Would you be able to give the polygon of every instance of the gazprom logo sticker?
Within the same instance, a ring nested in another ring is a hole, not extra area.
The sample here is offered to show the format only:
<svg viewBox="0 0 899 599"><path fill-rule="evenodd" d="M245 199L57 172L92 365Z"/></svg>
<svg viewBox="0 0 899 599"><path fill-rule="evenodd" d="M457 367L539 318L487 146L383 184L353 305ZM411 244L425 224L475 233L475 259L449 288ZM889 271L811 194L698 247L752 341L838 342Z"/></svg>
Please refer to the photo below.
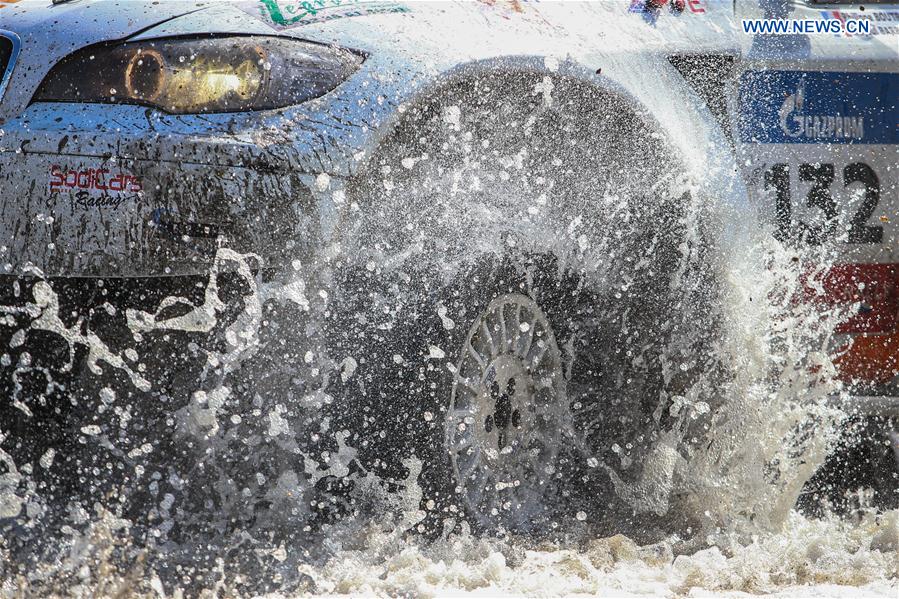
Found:
<svg viewBox="0 0 899 599"><path fill-rule="evenodd" d="M848 116L839 114L827 115L817 115L803 114L805 101L805 79L802 79L794 93L788 95L781 106L779 113L779 123L783 132L787 137L794 138L804 137L816 140L823 139L830 140L834 137L838 139L848 139L860 141L864 139L864 130L865 118L861 116Z"/></svg>
<svg viewBox="0 0 899 599"><path fill-rule="evenodd" d="M740 103L739 126L741 140L745 143L816 143L899 144L899 110L896 105L899 94L899 73L859 73L800 71L750 71L743 74L740 80Z"/></svg>

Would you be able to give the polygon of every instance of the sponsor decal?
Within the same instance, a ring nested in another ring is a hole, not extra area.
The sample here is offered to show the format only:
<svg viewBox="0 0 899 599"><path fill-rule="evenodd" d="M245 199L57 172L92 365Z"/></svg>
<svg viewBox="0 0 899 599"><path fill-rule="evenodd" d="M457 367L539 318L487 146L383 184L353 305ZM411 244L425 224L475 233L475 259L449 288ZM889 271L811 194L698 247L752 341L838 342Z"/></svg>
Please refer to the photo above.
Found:
<svg viewBox="0 0 899 599"><path fill-rule="evenodd" d="M673 12L678 13L688 12L698 14L702 14L706 12L707 6L707 0L631 0L629 12L641 13L659 10L666 6Z"/></svg>
<svg viewBox="0 0 899 599"><path fill-rule="evenodd" d="M802 114L805 102L805 79L799 82L796 91L786 97L779 111L779 124L784 135L791 138L804 137L815 139L829 139L834 138L861 140L865 138L864 131L865 118L861 116L846 116L838 114L830 115L814 115Z"/></svg>
<svg viewBox="0 0 899 599"><path fill-rule="evenodd" d="M631 0L628 12L633 13L641 14L648 23L655 24L660 14L667 12L674 15L680 15L685 13L700 14L706 13L708 8L708 0Z"/></svg>
<svg viewBox="0 0 899 599"><path fill-rule="evenodd" d="M83 190L108 193L140 193L143 188L139 177L120 171L113 171L103 168L68 169L57 165L51 165L49 173L49 192L54 193L66 190Z"/></svg>
<svg viewBox="0 0 899 599"><path fill-rule="evenodd" d="M72 195L73 204L84 209L97 209L108 208L117 209L124 203L130 201L136 202L140 200L140 196L136 194L129 195L123 194L111 195L107 193L103 193L97 196L86 190L79 190Z"/></svg>
<svg viewBox="0 0 899 599"><path fill-rule="evenodd" d="M244 2L237 6L260 18L275 29L284 29L344 18L379 14L398 13L407 13L411 10L403 3L379 0L314 0L306 1L284 0L258 0L258 2Z"/></svg>
<svg viewBox="0 0 899 599"><path fill-rule="evenodd" d="M640 14L645 21L651 25L656 25L659 17L665 13L676 16L680 16L686 13L698 14L701 15L706 13L708 8L708 0L631 0L628 12Z"/></svg>
<svg viewBox="0 0 899 599"><path fill-rule="evenodd" d="M150 224L163 236L181 242L185 242L186 238L217 239L222 236L222 226L210 223L199 223L180 220L176 211L164 208L157 208L151 213Z"/></svg>
<svg viewBox="0 0 899 599"><path fill-rule="evenodd" d="M834 32L837 35L851 36L854 34L848 24L854 22L866 22L867 28L866 35L899 35L899 11L873 10L863 12L839 10L831 10L829 11L821 11L821 17L825 20L838 22L840 26L839 30Z"/></svg>
<svg viewBox="0 0 899 599"><path fill-rule="evenodd" d="M792 144L796 143L893 144L899 143L899 74L889 73L804 72L800 71L749 71L741 76L739 125L741 141L745 143L765 143Z"/></svg>
<svg viewBox="0 0 899 599"><path fill-rule="evenodd" d="M687 0L687 6L692 13L698 14L702 14L706 12L706 0Z"/></svg>
<svg viewBox="0 0 899 599"><path fill-rule="evenodd" d="M899 332L899 264L881 263L874 264L855 263L835 265L813 277L803 276L803 302L827 307L840 306L852 306L856 308L848 319L839 325L836 332L851 334L861 333L876 334Z"/></svg>
<svg viewBox="0 0 899 599"><path fill-rule="evenodd" d="M887 383L899 374L899 264L841 264L833 267L814 281L806 281L804 300L825 307L842 306L854 308L848 319L838 327L837 332L853 336L852 342L837 349L835 362L843 380L858 380L882 384Z"/></svg>
<svg viewBox="0 0 899 599"><path fill-rule="evenodd" d="M852 342L837 350L838 356L834 361L843 380L852 382L861 381L877 384L886 384L899 375L899 332L883 334L865 334L857 335L853 338Z"/></svg>
<svg viewBox="0 0 899 599"><path fill-rule="evenodd" d="M193 222L183 219L176 210L161 207L153 210L149 217L149 225L155 235L170 242L172 248L179 247L184 249L193 254L199 254L209 256L218 247L227 242L225 225Z"/></svg>

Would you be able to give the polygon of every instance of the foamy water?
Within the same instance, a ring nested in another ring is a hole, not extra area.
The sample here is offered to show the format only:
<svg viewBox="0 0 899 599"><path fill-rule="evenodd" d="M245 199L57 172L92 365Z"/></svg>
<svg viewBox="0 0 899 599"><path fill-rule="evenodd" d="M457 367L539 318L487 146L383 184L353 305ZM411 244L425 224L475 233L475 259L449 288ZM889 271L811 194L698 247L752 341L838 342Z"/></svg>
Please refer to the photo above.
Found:
<svg viewBox="0 0 899 599"><path fill-rule="evenodd" d="M495 542L462 536L424 547L376 534L366 538L363 549L341 552L322 567L304 570L315 583L315 594L362 594L432 596L464 595L473 596L519 595L538 596L740 596L744 594L786 596L897 596L897 511L882 514L864 514L856 522L832 518L810 520L793 511L781 532L757 536L747 545L726 543L727 550L718 545L674 557L680 541L670 540L642 547L623 536L587 540L576 544L550 543L535 546L523 541Z"/></svg>
<svg viewBox="0 0 899 599"><path fill-rule="evenodd" d="M407 536L405 527L384 522L334 529L322 546L254 548L256 554L267 554L272 564L292 564L288 567L271 567L262 581L236 573L229 561L219 558L212 569L215 575L199 596L263 596L267 597L334 596L552 596L677 597L682 596L895 597L899 586L899 510L882 513L864 509L851 518L828 517L812 520L792 511L781 531L756 536L746 544L723 537L707 540L711 545L698 549L687 549L692 542L674 537L643 547L622 534L599 539L583 531L569 533L570 540L537 542L524 538L496 540L463 533L432 541ZM184 597L183 589L163 584L151 561L141 552L123 563L119 552L128 542L119 535L124 524L107 515L93 525L90 532L73 540L61 561L40 565L28 578L4 579L2 596L135 597ZM247 585L293 589L268 593L246 592ZM325 550L331 555L323 562L308 556ZM188 597L198 591L189 583Z"/></svg>
<svg viewBox="0 0 899 599"><path fill-rule="evenodd" d="M254 524L212 537L200 535L200 545L179 545L165 540L173 526L236 514L240 504L195 512L178 511L181 499L160 492L151 508L162 522L149 534L97 503L72 513L46 558L26 568L8 545L0 558L3 596L119 597L238 596L294 597L307 595L516 596L872 596L895 597L899 586L899 510L880 513L863 505L850 515L810 518L790 509L797 493L827 451L827 424L840 417L824 400L837 383L802 366L813 343L827 343L828 322L805 325L806 310L786 302L773 305L769 323L779 335L782 351L800 366L779 368L775 379L756 377L730 390L783 410L774 419L767 411L726 425L714 460L698 452L690 474L670 479L695 490L689 505L706 507L693 517L695 528L657 535L655 542L641 544L624 535L606 536L586 517L569 518L541 541L530 537L475 535L451 521L439 540L418 533L425 516L417 477L421 464L407 462L410 472L405 480L386 481L352 470L356 450L341 439L340 450L325 460L307 453L298 464L281 458L274 477L256 474L257 495L287 509L311 491L311 484L327 476L355 480L354 497L364 508L343 520L316 530L304 525L304 519L269 513ZM180 439L193 439L212 451L227 451L231 443L259 434L270 442L294 436L296 423L279 404L259 403L259 429L247 425L252 413L236 411L228 402L229 388L218 378L177 413ZM279 285L260 284L251 290L254 298L225 333L232 346L210 355L209 362L236 371L255 355L262 303L273 298L308 307L302 285L293 280L288 294ZM57 317L57 299L48 286L38 286L34 295L44 310L35 325L67 337L72 344L92 344L93 366L123 368L125 359L84 334L70 332ZM213 289L199 306L174 320L158 321L151 314L128 314L136 334L156 329L209 329L219 301ZM41 517L40 491L28 483L30 469L13 468L5 476L4 510ZM795 428L806 421L820 424L823 439L806 447ZM226 251L221 259L236 262L245 277L252 278L243 257ZM284 539L269 542L271 531L295 527ZM212 460L218 476L229 477L235 472ZM113 405L117 394L105 386L100 395ZM105 436L87 425L82 432L91 440ZM133 382L138 375L129 366L123 373ZM302 399L311 409L318 405L313 396ZM213 487L212 495L230 493L225 487ZM780 474L762 466L777 461ZM762 364L783 353L763 354ZM734 468L721 469L721 460L730 460ZM52 467L52 455L42 467Z"/></svg>

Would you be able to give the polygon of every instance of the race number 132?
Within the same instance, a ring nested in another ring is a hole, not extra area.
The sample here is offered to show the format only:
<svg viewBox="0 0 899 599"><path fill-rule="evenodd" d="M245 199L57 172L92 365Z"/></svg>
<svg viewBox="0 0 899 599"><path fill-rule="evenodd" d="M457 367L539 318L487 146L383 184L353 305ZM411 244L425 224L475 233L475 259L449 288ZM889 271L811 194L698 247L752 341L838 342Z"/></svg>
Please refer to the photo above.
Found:
<svg viewBox="0 0 899 599"><path fill-rule="evenodd" d="M838 206L830 192L838 173L832 163L800 163L794 176L790 164L780 163L771 166L764 174L764 190L774 193L774 208L778 239L782 241L800 241L817 245L832 237L838 232L839 214ZM858 184L863 192L862 201L848 221L847 242L854 244L873 244L883 242L883 226L872 226L867 223L880 203L881 189L879 180L873 169L865 163L857 162L845 166L839 174L843 186L847 189ZM820 211L822 217L814 225L794 218L790 183L793 176L810 185L805 201L807 208Z"/></svg>

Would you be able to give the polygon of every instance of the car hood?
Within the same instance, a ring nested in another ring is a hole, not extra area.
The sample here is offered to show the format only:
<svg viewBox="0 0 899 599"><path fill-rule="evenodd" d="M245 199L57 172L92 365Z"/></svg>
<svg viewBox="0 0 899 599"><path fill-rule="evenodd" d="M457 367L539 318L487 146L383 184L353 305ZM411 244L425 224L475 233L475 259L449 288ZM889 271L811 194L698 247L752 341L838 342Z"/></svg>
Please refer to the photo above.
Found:
<svg viewBox="0 0 899 599"><path fill-rule="evenodd" d="M59 4L51 4L50 0L22 0L0 3L0 29L14 34L21 40L21 49L5 95L0 106L0 119L17 112L27 104L38 83L60 59L76 50L95 43L125 38L173 18L201 9L204 3L169 0L162 2L150 0L76 0Z"/></svg>

